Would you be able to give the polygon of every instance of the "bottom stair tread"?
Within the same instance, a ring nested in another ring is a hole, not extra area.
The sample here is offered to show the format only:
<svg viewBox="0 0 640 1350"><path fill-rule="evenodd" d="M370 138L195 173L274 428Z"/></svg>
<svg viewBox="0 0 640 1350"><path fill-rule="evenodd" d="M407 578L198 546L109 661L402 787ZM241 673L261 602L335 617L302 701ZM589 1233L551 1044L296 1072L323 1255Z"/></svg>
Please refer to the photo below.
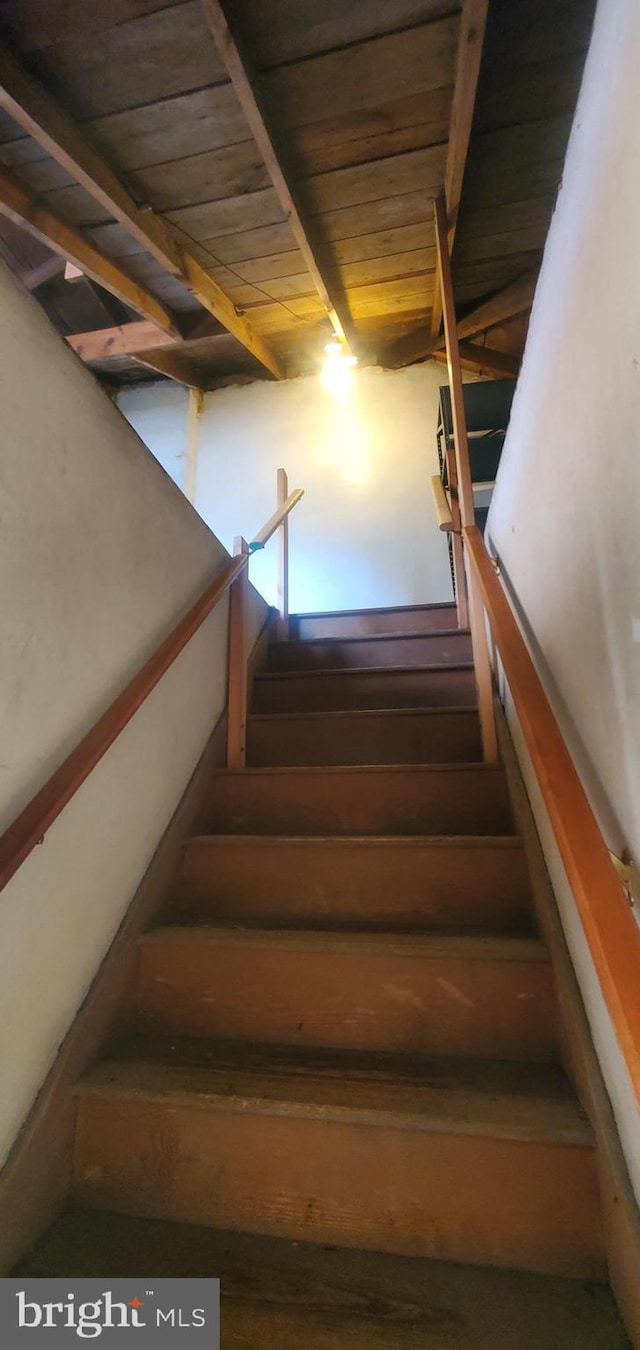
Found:
<svg viewBox="0 0 640 1350"><path fill-rule="evenodd" d="M352 1053L161 1038L140 1037L126 1044L78 1085L72 1199L79 1206L272 1236L573 1277L603 1279L605 1274L592 1132L557 1065L410 1058L394 1053Z"/></svg>
<svg viewBox="0 0 640 1350"><path fill-rule="evenodd" d="M221 1277L223 1350L386 1350L588 1350L632 1350L607 1286L548 1276L539 1276L262 1237L167 1222L73 1209L63 1214L13 1272L20 1277L118 1278Z"/></svg>

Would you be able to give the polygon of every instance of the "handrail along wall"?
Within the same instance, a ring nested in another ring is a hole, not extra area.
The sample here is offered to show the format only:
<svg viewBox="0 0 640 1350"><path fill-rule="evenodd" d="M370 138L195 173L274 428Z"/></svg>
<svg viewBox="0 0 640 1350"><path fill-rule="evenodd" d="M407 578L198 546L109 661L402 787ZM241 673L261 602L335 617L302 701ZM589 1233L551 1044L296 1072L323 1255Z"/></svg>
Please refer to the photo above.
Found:
<svg viewBox="0 0 640 1350"><path fill-rule="evenodd" d="M465 552L477 586L484 617L486 613L551 825L572 891L599 981L638 1100L640 1103L640 931L583 786L511 606L478 527L464 528Z"/></svg>
<svg viewBox="0 0 640 1350"><path fill-rule="evenodd" d="M435 201L435 226L454 429L456 477L451 496L452 527L455 533L460 514L465 568L459 572L466 583L484 756L487 762L498 758L494 711L494 689L487 640L487 623L505 674L598 977L636 1096L640 1103L640 933L596 819L504 589L475 522L468 444L444 200Z"/></svg>
<svg viewBox="0 0 640 1350"><path fill-rule="evenodd" d="M65 760L36 794L0 838L0 891L5 887L66 806L227 591L231 587L230 623L232 622L234 588L241 586L240 594L246 594L246 575L251 549L262 547L283 524L304 493L299 488L282 502L250 546L245 546L205 589L199 598ZM229 698L235 699L234 708L239 709L238 686L242 695L242 678L238 663L240 650L245 668L244 709L240 708L240 717L246 719L246 650L244 640L244 614L243 610L241 647L236 640L235 663L229 674Z"/></svg>

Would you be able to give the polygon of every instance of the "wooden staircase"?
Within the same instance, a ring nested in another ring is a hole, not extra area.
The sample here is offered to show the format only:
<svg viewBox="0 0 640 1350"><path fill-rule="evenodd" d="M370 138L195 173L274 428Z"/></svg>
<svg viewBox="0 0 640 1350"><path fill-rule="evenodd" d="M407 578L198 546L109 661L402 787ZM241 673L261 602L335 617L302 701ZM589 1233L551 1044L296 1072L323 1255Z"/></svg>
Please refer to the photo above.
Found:
<svg viewBox="0 0 640 1350"><path fill-rule="evenodd" d="M482 764L468 633L455 629L453 606L293 618L291 639L271 644L268 670L254 680L245 770L215 772L211 779L202 831L188 841L172 921L145 934L140 943L133 1032L78 1085L71 1209L23 1261L21 1275L222 1274L224 1299L223 1348L306 1346L306 1350L431 1350L621 1349L628 1343L607 1287L593 1135L560 1064L560 1034L549 955L534 930L524 852L516 836L503 769Z"/></svg>

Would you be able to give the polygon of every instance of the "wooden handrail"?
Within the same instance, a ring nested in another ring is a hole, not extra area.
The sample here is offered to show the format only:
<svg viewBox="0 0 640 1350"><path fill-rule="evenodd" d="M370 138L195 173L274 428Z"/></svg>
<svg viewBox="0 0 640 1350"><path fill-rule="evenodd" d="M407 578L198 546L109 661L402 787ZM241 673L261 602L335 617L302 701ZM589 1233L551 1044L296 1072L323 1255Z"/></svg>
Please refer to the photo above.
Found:
<svg viewBox="0 0 640 1350"><path fill-rule="evenodd" d="M248 549L234 558L207 587L199 598L86 735L27 805L0 838L0 891L4 888L65 807L226 592L246 569L250 555ZM290 496L259 532L254 543L261 547L283 522L304 493L299 489Z"/></svg>
<svg viewBox="0 0 640 1350"><path fill-rule="evenodd" d="M0 891L4 888L37 843L42 840L46 832L127 724L247 563L247 557L233 559L212 582L193 606L66 759L24 809L0 839Z"/></svg>
<svg viewBox="0 0 640 1350"><path fill-rule="evenodd" d="M277 509L254 538L249 545L250 552L264 547L300 500L304 495L304 489L295 489Z"/></svg>
<svg viewBox="0 0 640 1350"><path fill-rule="evenodd" d="M431 477L431 486L434 505L439 530L445 532L451 532L453 528L452 512L445 491L440 474Z"/></svg>
<svg viewBox="0 0 640 1350"><path fill-rule="evenodd" d="M506 594L487 551L480 530L475 526L463 529L466 549L478 586L544 802L575 900L598 977L637 1098L640 1102L640 933L595 817Z"/></svg>

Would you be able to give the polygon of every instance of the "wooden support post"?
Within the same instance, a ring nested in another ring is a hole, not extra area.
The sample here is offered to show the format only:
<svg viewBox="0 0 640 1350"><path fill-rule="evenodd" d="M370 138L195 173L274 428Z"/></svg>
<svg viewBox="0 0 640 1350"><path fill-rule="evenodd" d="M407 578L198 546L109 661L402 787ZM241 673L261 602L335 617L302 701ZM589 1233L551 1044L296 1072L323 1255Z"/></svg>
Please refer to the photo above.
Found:
<svg viewBox="0 0 640 1350"><path fill-rule="evenodd" d="M475 516L458 335L457 331L446 214L443 198L439 198L435 203L435 229L442 294L442 300L455 448L455 469L457 481L457 504L462 525L467 528L475 526ZM483 608L474 574L469 571L467 576L469 601L468 605L484 760L488 762L497 762L498 748L493 696L493 687ZM454 495L453 484L450 480L454 529L456 525L453 507ZM458 576L456 572L456 586L458 589Z"/></svg>
<svg viewBox="0 0 640 1350"><path fill-rule="evenodd" d="M231 586L229 618L228 722L227 729L227 768L238 769L245 767L246 759L247 683L247 658L245 632L246 620L246 603L248 579L248 569L246 565ZM249 546L243 537L239 536L234 539L234 557L249 554Z"/></svg>
<svg viewBox="0 0 640 1350"><path fill-rule="evenodd" d="M278 584L277 589L279 616L277 624L277 635L279 639L288 639L289 635L289 521L287 516L282 522L278 538ZM277 470L277 504L280 509L288 499L288 477L284 467Z"/></svg>
<svg viewBox="0 0 640 1350"><path fill-rule="evenodd" d="M459 628L467 628L469 624L469 613L462 536L462 525L458 489L456 461L453 447L446 445L445 450L447 465L452 524L451 533L455 590L458 624Z"/></svg>
<svg viewBox="0 0 640 1350"><path fill-rule="evenodd" d="M198 445L199 421L203 402L203 395L201 391L191 388L189 391L186 430L186 449L184 483L184 494L193 505L195 499Z"/></svg>

